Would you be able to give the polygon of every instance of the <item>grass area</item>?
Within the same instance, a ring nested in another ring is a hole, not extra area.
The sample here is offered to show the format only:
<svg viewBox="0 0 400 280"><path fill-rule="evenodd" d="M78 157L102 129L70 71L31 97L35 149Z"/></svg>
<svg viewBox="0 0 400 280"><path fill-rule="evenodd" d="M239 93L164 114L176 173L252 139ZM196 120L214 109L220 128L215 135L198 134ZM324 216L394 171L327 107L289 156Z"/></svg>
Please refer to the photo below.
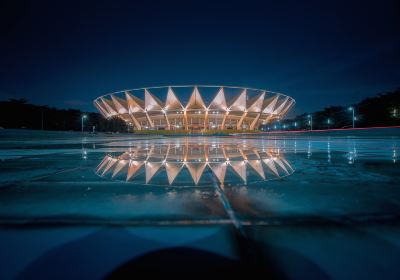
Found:
<svg viewBox="0 0 400 280"><path fill-rule="evenodd" d="M241 130L237 130L227 129L225 130L214 130L198 131L178 130L146 130L136 131L133 133L140 135L140 134L151 135L226 135L240 133L244 133L255 132L257 131Z"/></svg>

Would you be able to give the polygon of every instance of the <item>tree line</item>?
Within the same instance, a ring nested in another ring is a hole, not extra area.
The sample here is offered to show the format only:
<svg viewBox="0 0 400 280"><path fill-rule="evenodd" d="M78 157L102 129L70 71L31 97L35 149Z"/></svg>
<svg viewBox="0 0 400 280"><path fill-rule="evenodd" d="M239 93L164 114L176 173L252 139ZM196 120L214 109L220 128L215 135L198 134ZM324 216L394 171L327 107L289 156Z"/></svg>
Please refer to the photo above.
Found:
<svg viewBox="0 0 400 280"><path fill-rule="evenodd" d="M87 113L74 109L59 109L47 106L42 106L30 104L27 99L21 98L23 99L10 99L6 101L0 101L0 127L7 128L15 128L43 130L81 131L81 126L82 116L86 115L84 122L84 131L92 131L95 125L95 131L123 132L127 130L126 123L116 117L110 120L105 119L101 114L92 112Z"/></svg>
<svg viewBox="0 0 400 280"><path fill-rule="evenodd" d="M353 115L352 109L354 109L355 123L355 127L393 126L400 125L400 88L393 91L379 94L377 96L365 98L361 102L354 104L350 104L347 106L331 106L327 107L322 110L311 113L305 113L297 116L291 119L282 120L262 127L263 130L285 129L289 130L296 129L310 129L312 124L313 129L351 128Z"/></svg>

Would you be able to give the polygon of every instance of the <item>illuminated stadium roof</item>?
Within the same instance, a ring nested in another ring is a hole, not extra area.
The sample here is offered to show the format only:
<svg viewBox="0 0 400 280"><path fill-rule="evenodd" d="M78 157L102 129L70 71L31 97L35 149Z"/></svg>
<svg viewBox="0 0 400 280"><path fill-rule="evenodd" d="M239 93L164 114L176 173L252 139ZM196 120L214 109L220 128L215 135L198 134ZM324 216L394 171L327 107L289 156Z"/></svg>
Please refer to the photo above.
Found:
<svg viewBox="0 0 400 280"><path fill-rule="evenodd" d="M226 129L243 130L253 130L258 128L260 124L264 124L283 117L295 105L295 100L289 96L265 90L239 87L217 86L167 86L163 87L152 87L122 91L105 95L94 100L94 104L104 117L108 118L119 117L137 130L222 130ZM185 106L177 96L177 92L187 100ZM204 96L215 96L210 102L206 104ZM164 101L160 100L159 96L166 96Z"/></svg>

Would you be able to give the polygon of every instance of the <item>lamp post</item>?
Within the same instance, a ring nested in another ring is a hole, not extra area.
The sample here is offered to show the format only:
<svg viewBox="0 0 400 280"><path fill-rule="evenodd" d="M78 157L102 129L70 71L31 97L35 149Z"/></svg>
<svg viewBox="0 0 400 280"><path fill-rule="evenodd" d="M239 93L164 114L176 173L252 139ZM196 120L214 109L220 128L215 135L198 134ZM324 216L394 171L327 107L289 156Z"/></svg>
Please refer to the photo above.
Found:
<svg viewBox="0 0 400 280"><path fill-rule="evenodd" d="M352 111L352 127L355 128L355 112L354 107L349 107L349 111Z"/></svg>
<svg viewBox="0 0 400 280"><path fill-rule="evenodd" d="M88 118L87 117L87 115L82 115L81 120L81 130L83 133L84 123L84 119Z"/></svg>
<svg viewBox="0 0 400 280"><path fill-rule="evenodd" d="M330 127L331 121L329 117L327 120L328 128L329 131Z"/></svg>
<svg viewBox="0 0 400 280"><path fill-rule="evenodd" d="M310 130L313 130L313 121L312 116L310 113L308 116L309 121L308 121L310 126Z"/></svg>

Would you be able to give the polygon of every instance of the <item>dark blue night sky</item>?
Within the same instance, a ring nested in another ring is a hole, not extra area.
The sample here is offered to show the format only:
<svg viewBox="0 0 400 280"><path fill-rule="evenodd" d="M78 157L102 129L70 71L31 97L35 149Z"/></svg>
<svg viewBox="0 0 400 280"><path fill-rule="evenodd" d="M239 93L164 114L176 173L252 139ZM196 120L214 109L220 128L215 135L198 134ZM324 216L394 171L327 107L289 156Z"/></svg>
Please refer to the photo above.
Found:
<svg viewBox="0 0 400 280"><path fill-rule="evenodd" d="M264 88L285 93L295 98L297 102L294 113L316 110L328 105L349 104L371 95L400 87L400 8L396 1L355 2L323 1L304 2L299 1L185 1L92 1L34 1L30 2L4 1L0 7L1 38L0 99L26 97L33 103L95 111L91 101L99 95L128 88L175 84L222 84Z"/></svg>

